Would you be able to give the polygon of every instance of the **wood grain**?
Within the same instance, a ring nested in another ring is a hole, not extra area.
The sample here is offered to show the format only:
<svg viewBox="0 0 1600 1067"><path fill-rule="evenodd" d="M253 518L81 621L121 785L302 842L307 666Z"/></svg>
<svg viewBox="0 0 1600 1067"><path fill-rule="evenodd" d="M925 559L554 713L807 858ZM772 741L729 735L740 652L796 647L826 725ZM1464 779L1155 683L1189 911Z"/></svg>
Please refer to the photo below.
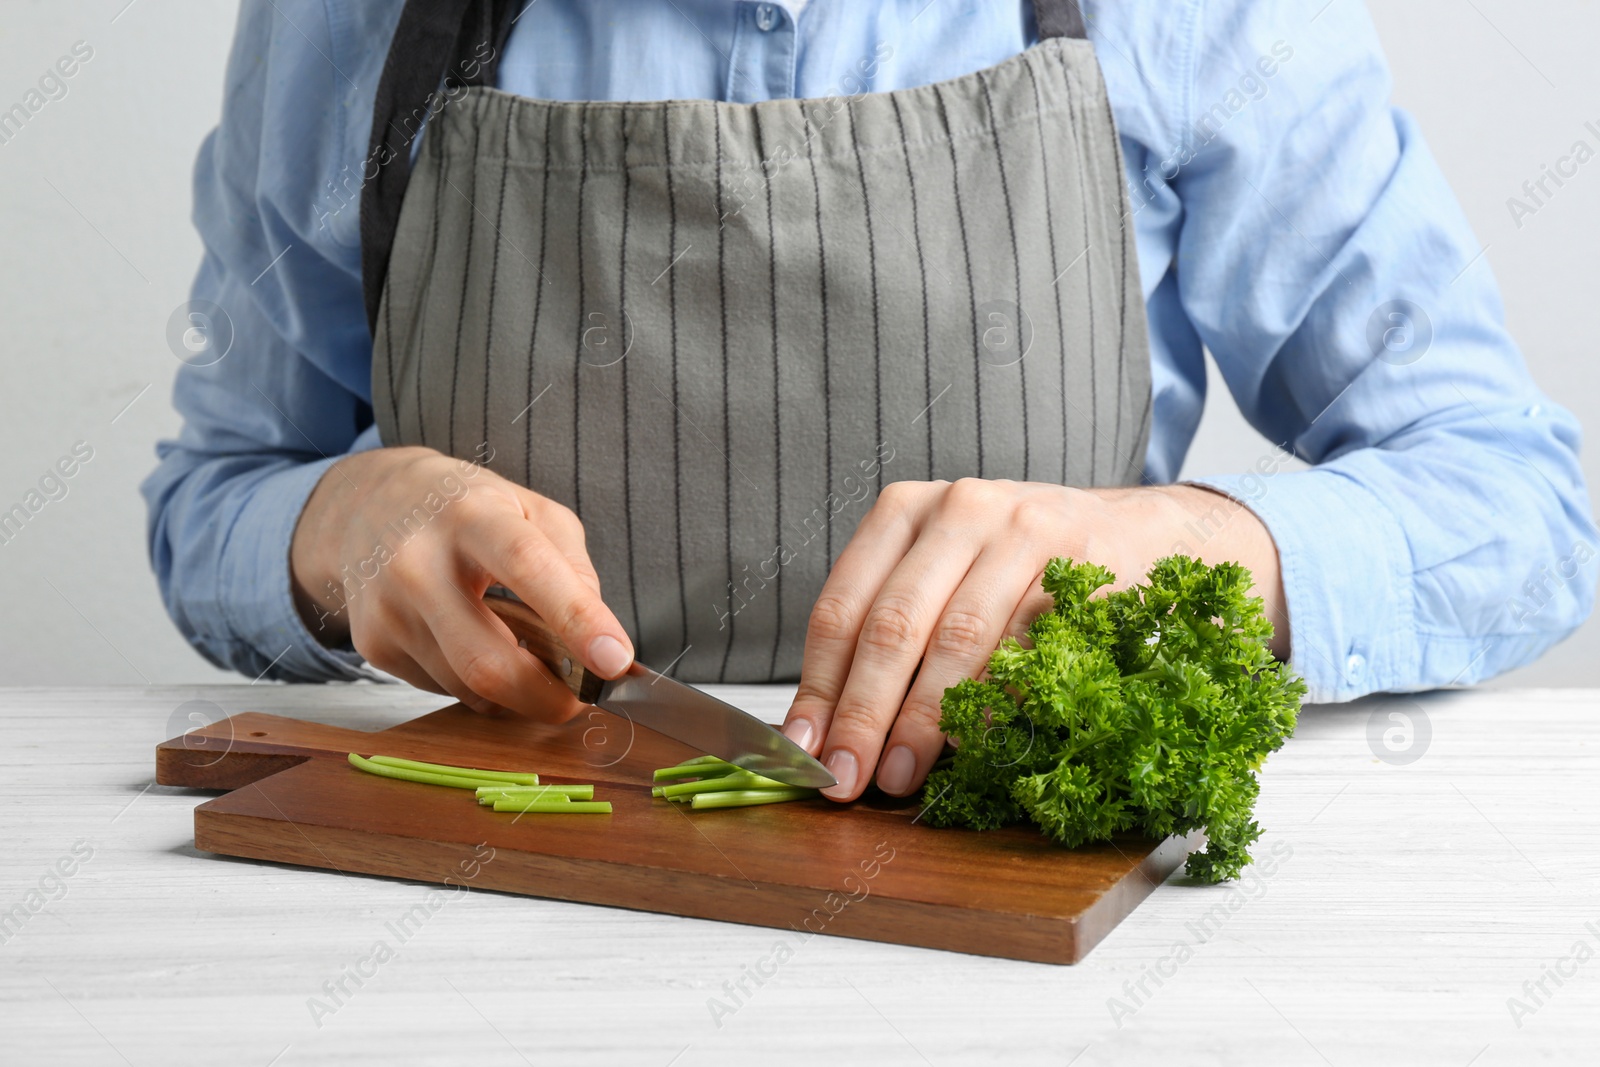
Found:
<svg viewBox="0 0 1600 1067"><path fill-rule="evenodd" d="M158 784L233 790L195 810L195 846L209 852L340 870L485 888L567 900L1049 963L1076 963L1182 862L1188 847L1182 839L1154 842L1133 835L1096 847L1066 851L1024 826L983 833L932 828L918 821L920 802L875 793L847 806L820 799L739 810L692 812L649 795L650 771L697 754L681 744L597 709L558 727L512 716L488 717L455 705L375 734L256 713L238 714L157 746ZM490 769L535 770L550 781L589 781L615 809L608 816L514 816L481 808L467 792L375 777L352 769L345 760L351 750Z"/></svg>

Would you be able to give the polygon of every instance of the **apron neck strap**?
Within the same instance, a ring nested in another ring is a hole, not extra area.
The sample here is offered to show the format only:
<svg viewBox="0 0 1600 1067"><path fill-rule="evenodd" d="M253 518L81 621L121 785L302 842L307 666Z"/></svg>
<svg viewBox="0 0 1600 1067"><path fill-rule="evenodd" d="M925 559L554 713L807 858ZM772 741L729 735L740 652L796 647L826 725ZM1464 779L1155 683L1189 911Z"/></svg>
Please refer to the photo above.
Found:
<svg viewBox="0 0 1600 1067"><path fill-rule="evenodd" d="M401 14L378 84L365 168L375 168L375 175L362 186L360 208L363 288L369 328L376 337L376 321L402 203L411 168L411 151L425 121L437 115L464 86L492 85L512 19L512 0L408 0Z"/></svg>
<svg viewBox="0 0 1600 1067"><path fill-rule="evenodd" d="M1076 39L1085 39L1087 35L1085 22L1081 7L1081 0L1032 0L1038 36L1041 40L1058 37Z"/></svg>

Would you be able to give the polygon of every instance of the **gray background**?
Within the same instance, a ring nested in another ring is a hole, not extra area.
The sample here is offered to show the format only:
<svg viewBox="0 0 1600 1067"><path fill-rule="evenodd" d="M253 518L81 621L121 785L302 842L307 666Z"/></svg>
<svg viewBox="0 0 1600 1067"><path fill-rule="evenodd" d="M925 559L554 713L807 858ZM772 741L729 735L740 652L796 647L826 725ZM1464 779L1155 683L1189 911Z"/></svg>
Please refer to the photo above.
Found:
<svg viewBox="0 0 1600 1067"><path fill-rule="evenodd" d="M95 457L13 542L0 546L0 684L202 682L222 676L187 647L164 615L144 552L144 507L135 487L153 464L153 443L178 427L167 400L177 362L164 341L168 316L185 297L201 251L189 221L191 167L198 143L219 115L222 75L236 10L214 0L103 0L66 4L35 0L6 0L0 26L0 108L12 105L79 39L92 44L96 54L68 83L68 96L48 103L0 153L0 508L10 508L79 438L93 445ZM1600 424L1600 393L1591 352L1600 236L1600 160L1592 161L1535 216L1515 227L1505 201L1582 136L1584 121L1600 122L1600 5L1580 0L1386 0L1373 11L1394 70L1397 102L1414 112L1461 199L1503 288L1509 320L1541 385L1592 428ZM1213 375L1210 403L1184 475L1224 472L1254 461L1265 449ZM1593 621L1538 663L1495 681L1496 685L1600 686L1600 626ZM1591 447L1584 460L1590 484L1600 484L1600 466ZM1324 0L1306 0L1308 20Z"/></svg>

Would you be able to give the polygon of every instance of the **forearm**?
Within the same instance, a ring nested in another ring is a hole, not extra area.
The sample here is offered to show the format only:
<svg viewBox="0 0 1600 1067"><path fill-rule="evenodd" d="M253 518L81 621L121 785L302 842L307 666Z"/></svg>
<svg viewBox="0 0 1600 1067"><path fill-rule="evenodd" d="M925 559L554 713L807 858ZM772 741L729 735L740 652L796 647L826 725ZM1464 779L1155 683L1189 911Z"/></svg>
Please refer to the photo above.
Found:
<svg viewBox="0 0 1600 1067"><path fill-rule="evenodd" d="M296 681L348 680L365 677L358 656L321 647L306 633L291 603L287 567L290 531L306 494L327 465L325 461L299 462L267 453L251 456L211 456L168 445L161 463L141 486L148 504L150 554L165 606L184 638L209 661L252 678L267 677Z"/></svg>
<svg viewBox="0 0 1600 1067"><path fill-rule="evenodd" d="M1209 484L1246 502L1271 532L1278 547L1287 612L1295 619L1295 663L1317 701L1349 700L1369 693L1473 683L1529 662L1576 627L1593 608L1597 541L1576 456L1577 426L1565 411L1512 394L1497 404L1480 398L1377 447L1357 449L1305 471L1208 479Z"/></svg>
<svg viewBox="0 0 1600 1067"><path fill-rule="evenodd" d="M354 653L325 645L308 633L293 602L289 577L290 540L307 498L333 459L378 444L375 428L358 435L361 402L288 343L252 293L248 278L229 269L218 256L208 254L194 286L194 298L229 310L213 325L231 325L232 343L216 360L182 365L173 388L173 402L184 423L178 438L159 445L160 463L142 486L148 507L150 555L169 615L190 643L208 659L248 676L318 681L368 677Z"/></svg>
<svg viewBox="0 0 1600 1067"><path fill-rule="evenodd" d="M1220 128L1171 181L1184 220L1176 258L1184 313L1244 416L1273 448L1249 471L1202 480L1249 508L1276 544L1285 613L1292 618L1294 665L1316 703L1349 700L1371 693L1467 684L1527 662L1582 621L1593 601L1595 537L1579 463L1577 423L1536 388L1507 330L1488 260L1410 116L1391 107L1391 83L1363 6L1335 6L1318 22L1323 48L1297 48L1268 95L1252 103L1252 121ZM1290 6L1229 1L1204 4L1195 34L1215 42L1298 41ZM1194 102L1217 99L1231 76L1228 62L1197 64ZM1203 524L1186 540L1208 552L1235 533L1236 520L1212 537ZM1282 471L1287 453L1313 466L1309 470Z"/></svg>

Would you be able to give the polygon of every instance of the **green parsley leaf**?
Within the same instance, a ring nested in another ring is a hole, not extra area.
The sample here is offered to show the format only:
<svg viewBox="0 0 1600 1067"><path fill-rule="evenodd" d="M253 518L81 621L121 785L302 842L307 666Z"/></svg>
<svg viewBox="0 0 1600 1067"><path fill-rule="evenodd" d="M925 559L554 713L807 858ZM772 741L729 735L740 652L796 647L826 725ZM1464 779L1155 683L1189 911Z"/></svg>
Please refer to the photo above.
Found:
<svg viewBox="0 0 1600 1067"><path fill-rule="evenodd" d="M1157 838L1204 829L1209 846L1188 858L1187 873L1210 883L1238 877L1261 830L1251 815L1260 787L1255 773L1293 732L1305 684L1269 654L1273 630L1258 598L1250 597L1251 574L1235 562L1208 566L1187 556L1157 560L1144 583L1096 598L1116 577L1101 566L1056 557L1046 567L1042 584L1055 603L1028 628L1029 648L1009 637L992 653L984 680L966 679L943 694L941 729L959 745L951 764L931 773L924 788L924 818L933 825L989 829L1028 819L1063 846L1074 847L1133 830Z"/></svg>

